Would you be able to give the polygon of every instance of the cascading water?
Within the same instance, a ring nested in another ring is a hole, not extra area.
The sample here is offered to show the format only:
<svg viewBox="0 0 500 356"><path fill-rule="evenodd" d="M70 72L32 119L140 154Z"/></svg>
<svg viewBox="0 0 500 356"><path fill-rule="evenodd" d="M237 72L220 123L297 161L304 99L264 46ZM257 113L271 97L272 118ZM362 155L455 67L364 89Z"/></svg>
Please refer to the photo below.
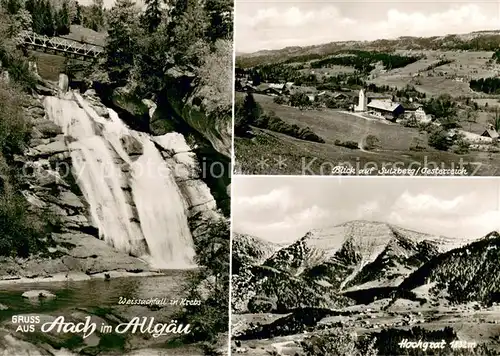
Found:
<svg viewBox="0 0 500 356"><path fill-rule="evenodd" d="M77 93L69 92L65 98L49 97L45 98L45 107L49 118L60 126L67 139L72 161L74 175L90 207L92 219L98 228L101 238L119 250L144 257L156 268L192 268L194 254L193 243L185 212L186 204L172 173L149 135L131 130L121 121L116 112L109 110L109 118L102 117ZM124 145L124 139L131 139L142 144L142 154L135 160L130 157ZM126 165L131 172L130 186L121 165ZM135 221L132 204L136 206L139 223ZM131 189L131 194L126 192Z"/></svg>

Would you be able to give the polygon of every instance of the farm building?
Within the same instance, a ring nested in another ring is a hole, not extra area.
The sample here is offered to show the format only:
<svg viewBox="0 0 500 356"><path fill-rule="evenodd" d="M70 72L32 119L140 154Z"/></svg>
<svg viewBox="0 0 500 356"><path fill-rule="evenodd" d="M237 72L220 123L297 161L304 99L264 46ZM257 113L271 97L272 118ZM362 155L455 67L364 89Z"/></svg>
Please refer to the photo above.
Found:
<svg viewBox="0 0 500 356"><path fill-rule="evenodd" d="M367 110L372 113L378 116L383 117L390 120L394 120L395 119L404 113L404 109L401 104L392 102L393 101L371 100L367 105Z"/></svg>
<svg viewBox="0 0 500 356"><path fill-rule="evenodd" d="M350 96L348 94L344 93L335 93L333 96L334 99L341 100L346 100L350 98Z"/></svg>
<svg viewBox="0 0 500 356"><path fill-rule="evenodd" d="M269 86L270 88L275 89L281 92L282 91L284 90L285 86L285 84L270 83Z"/></svg>
<svg viewBox="0 0 500 356"><path fill-rule="evenodd" d="M494 139L498 139L499 137L499 135L497 131L493 129L488 129L480 136L484 137L488 137Z"/></svg>

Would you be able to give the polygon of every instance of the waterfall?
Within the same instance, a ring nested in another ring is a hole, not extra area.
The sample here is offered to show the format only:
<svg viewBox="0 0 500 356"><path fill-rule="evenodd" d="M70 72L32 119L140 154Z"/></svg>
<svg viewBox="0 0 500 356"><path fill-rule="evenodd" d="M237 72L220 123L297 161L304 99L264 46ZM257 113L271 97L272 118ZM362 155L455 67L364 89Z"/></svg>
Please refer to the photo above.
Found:
<svg viewBox="0 0 500 356"><path fill-rule="evenodd" d="M186 203L176 183L172 172L153 142L152 136L129 129L113 110L108 109L109 117L100 116L85 99L77 93L70 92L63 98L47 97L44 102L48 118L61 127L71 155L73 174L89 206L92 220L98 229L101 238L117 249L146 259L153 267L161 269L193 267L194 253L193 243L186 216ZM128 152L130 144L140 152Z"/></svg>

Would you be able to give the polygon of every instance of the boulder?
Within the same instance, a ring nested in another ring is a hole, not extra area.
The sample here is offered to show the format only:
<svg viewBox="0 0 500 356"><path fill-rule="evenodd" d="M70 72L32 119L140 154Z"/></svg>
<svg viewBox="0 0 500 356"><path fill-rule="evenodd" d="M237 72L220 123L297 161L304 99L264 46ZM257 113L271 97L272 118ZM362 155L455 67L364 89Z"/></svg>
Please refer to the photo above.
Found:
<svg viewBox="0 0 500 356"><path fill-rule="evenodd" d="M37 138L49 138L54 137L60 134L62 134L62 130L61 129L58 125L53 122L49 120L41 119L43 120L36 120L34 124L35 127L41 135L42 136Z"/></svg>
<svg viewBox="0 0 500 356"><path fill-rule="evenodd" d="M69 83L68 75L60 73L62 74L59 74L59 81L58 86L60 91L64 93L68 91Z"/></svg>
<svg viewBox="0 0 500 356"><path fill-rule="evenodd" d="M37 146L30 150L27 154L29 156L45 156L45 157L60 153L67 151L67 148L65 143L63 139L58 139L56 140L46 144L42 144Z"/></svg>
<svg viewBox="0 0 500 356"><path fill-rule="evenodd" d="M31 290L24 292L22 295L23 298L34 299L44 298L51 299L56 298L56 295L51 293L51 292L44 290Z"/></svg>
<svg viewBox="0 0 500 356"><path fill-rule="evenodd" d="M143 153L143 148L141 142L138 141L135 137L128 135L121 137L121 142L125 151L126 151L128 155L142 155Z"/></svg>
<svg viewBox="0 0 500 356"><path fill-rule="evenodd" d="M59 194L58 198L60 205L69 207L79 209L84 207L84 205L80 199L77 195L70 191L64 191Z"/></svg>

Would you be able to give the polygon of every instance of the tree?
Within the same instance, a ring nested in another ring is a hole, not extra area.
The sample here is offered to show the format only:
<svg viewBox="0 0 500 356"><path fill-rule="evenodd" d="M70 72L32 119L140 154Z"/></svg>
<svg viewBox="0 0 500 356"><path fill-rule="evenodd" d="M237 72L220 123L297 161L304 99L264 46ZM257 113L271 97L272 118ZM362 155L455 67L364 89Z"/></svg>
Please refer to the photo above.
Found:
<svg viewBox="0 0 500 356"><path fill-rule="evenodd" d="M446 151L451 147L453 143L447 131L442 129L440 130L436 130L430 134L428 141L429 145L439 150Z"/></svg>
<svg viewBox="0 0 500 356"><path fill-rule="evenodd" d="M62 8L56 12L56 19L55 23L56 27L56 31L57 35L64 35L69 34L70 30L70 24L69 7L67 1L63 1Z"/></svg>
<svg viewBox="0 0 500 356"><path fill-rule="evenodd" d="M262 110L259 104L255 100L252 93L247 93L243 103L237 103L235 110L235 135L244 136L247 132L249 130L249 126L254 124L259 118L262 114Z"/></svg>
<svg viewBox="0 0 500 356"><path fill-rule="evenodd" d="M228 331L229 317L229 294L230 234L229 223L224 219L209 222L203 234L195 239L196 264L200 266L199 270L192 274L188 281L187 291L188 299L201 301L201 305L187 305L179 317L182 321L191 324L192 332L184 336L186 342L205 342L212 345L216 343L219 335ZM214 351L212 347L205 345L205 354L213 355Z"/></svg>
<svg viewBox="0 0 500 356"><path fill-rule="evenodd" d="M233 2L232 0L207 0L205 7L208 14L210 25L207 30L207 37L213 42L220 38L229 39L233 32L233 20L232 16Z"/></svg>
<svg viewBox="0 0 500 356"><path fill-rule="evenodd" d="M82 11L81 6L77 1L75 7L76 8L75 15L72 20L71 22L76 25L81 25L82 23Z"/></svg>
<svg viewBox="0 0 500 356"><path fill-rule="evenodd" d="M161 0L145 0L146 6L145 13L144 11L143 18L144 26L146 27L149 33L153 33L157 29L160 24L162 20Z"/></svg>
<svg viewBox="0 0 500 356"><path fill-rule="evenodd" d="M140 27L138 21L138 12L134 3L130 0L117 0L114 6L110 11L109 22L108 39L106 49L107 58L106 59L106 65L111 81L118 83L125 83L134 65L134 57L139 48L138 41L140 34Z"/></svg>
<svg viewBox="0 0 500 356"><path fill-rule="evenodd" d="M19 0L3 0L1 4L5 8L9 14L14 15L18 13L22 8L23 3Z"/></svg>
<svg viewBox="0 0 500 356"><path fill-rule="evenodd" d="M424 110L428 113L433 115L437 118L448 118L456 115L457 111L456 104L450 96L445 93L437 98L432 98L424 104Z"/></svg>
<svg viewBox="0 0 500 356"><path fill-rule="evenodd" d="M202 63L204 57L208 54L209 50L206 40L206 31L208 27L208 21L207 14L203 5L199 0L175 0L174 9L171 13L170 18L170 22L166 29L168 33L164 34L170 39L170 50L173 54L173 58L178 65L185 67L199 67Z"/></svg>
<svg viewBox="0 0 500 356"><path fill-rule="evenodd" d="M42 0L41 5L40 3L40 8L42 15L41 19L42 23L42 27L41 34L48 36L53 36L55 31L54 22L53 11L50 2L47 0Z"/></svg>
<svg viewBox="0 0 500 356"><path fill-rule="evenodd" d="M500 112L498 108L499 107L495 107L493 114L489 121L489 122L493 127L496 131L500 131Z"/></svg>
<svg viewBox="0 0 500 356"><path fill-rule="evenodd" d="M305 93L299 92L295 93L290 96L290 105L296 107L303 108L311 105L310 101L308 97Z"/></svg>

